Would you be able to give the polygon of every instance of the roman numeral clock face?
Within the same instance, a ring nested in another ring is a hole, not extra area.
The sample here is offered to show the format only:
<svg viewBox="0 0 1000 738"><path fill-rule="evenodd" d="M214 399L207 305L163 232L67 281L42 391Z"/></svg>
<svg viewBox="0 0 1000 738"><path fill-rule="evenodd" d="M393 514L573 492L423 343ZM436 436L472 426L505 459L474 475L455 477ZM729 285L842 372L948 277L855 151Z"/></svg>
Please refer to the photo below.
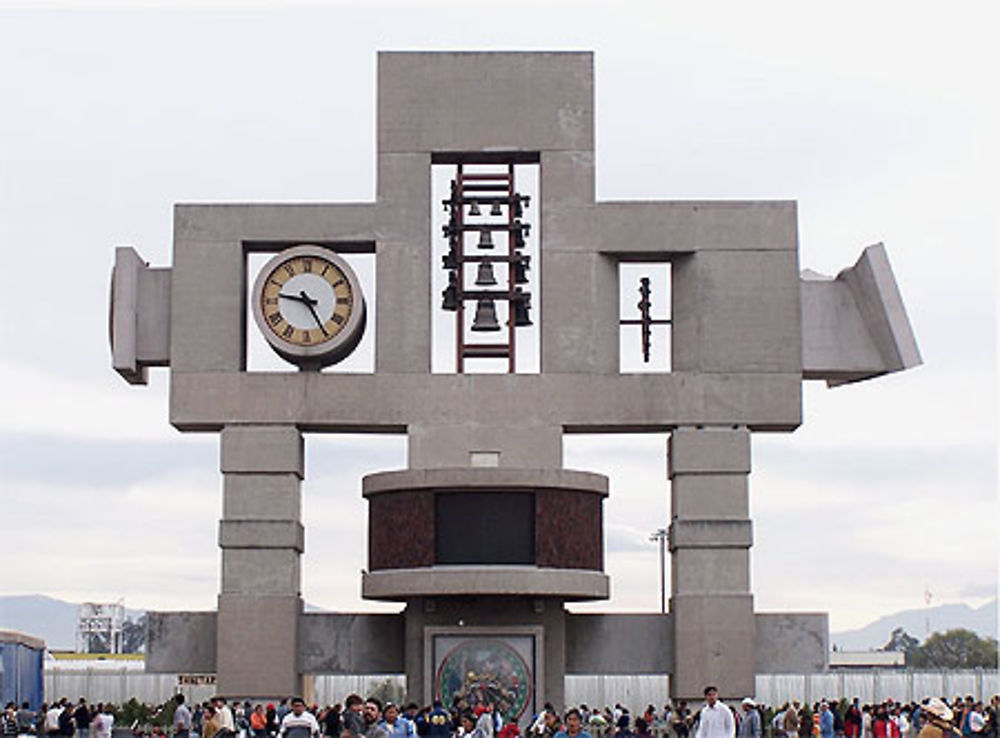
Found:
<svg viewBox="0 0 1000 738"><path fill-rule="evenodd" d="M253 312L257 325L268 342L279 355L305 369L317 369L340 361L352 352L363 334L365 325L365 304L358 280L350 266L333 251L320 246L302 245L284 250L268 261L257 276L252 293Z"/></svg>

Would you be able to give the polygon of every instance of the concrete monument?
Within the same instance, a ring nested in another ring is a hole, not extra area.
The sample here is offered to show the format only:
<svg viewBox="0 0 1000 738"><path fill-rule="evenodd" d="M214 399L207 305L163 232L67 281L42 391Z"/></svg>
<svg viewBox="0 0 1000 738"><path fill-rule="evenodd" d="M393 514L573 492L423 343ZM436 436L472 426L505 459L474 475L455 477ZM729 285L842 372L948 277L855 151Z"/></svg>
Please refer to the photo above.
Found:
<svg viewBox="0 0 1000 738"><path fill-rule="evenodd" d="M299 693L306 675L318 673L406 673L409 697L427 703L434 694L481 700L504 694L504 712L513 717L562 699L566 673L669 673L673 697L694 698L711 682L727 697L751 695L757 672L823 669L827 659L825 614L755 614L748 576L752 531L747 492L752 432L793 431L801 422L802 381L853 382L914 366L921 361L883 246L872 246L836 278L800 274L795 202L595 202L593 57L588 53L379 53L378 63L377 197L375 203L177 205L173 266L150 269L132 248L118 248L113 276L112 365L129 383L145 383L148 367L170 366L170 421L179 431L220 433L224 502L219 534L223 566L217 613L154 613L146 668L154 671L217 672L220 693L244 698ZM563 603L608 598L609 582L603 568L602 504L608 489L606 477L562 468L564 433L666 432L672 516L668 534L673 584L667 615L572 615ZM362 482L369 509L369 565L361 580L364 598L406 603L401 615L302 613L299 565L305 542L299 511L307 433L361 432L408 434L408 469L368 475ZM670 265L672 367L663 373L624 373L620 369L619 265L630 261ZM456 312L456 372L431 373L431 323L439 308ZM285 373L247 371L247 331L259 330L290 366ZM364 330L374 331L375 363L370 374L319 371L350 353ZM432 231L432 165L454 167L443 236ZM519 373L513 356L518 330L538 324L540 372ZM458 520L503 530L473 546L455 546L446 533ZM377 292L364 296L348 262L357 253L374 254ZM442 238L450 281L442 304L430 284ZM533 203L517 188L516 169L537 166L539 189ZM484 358L510 361L505 374L469 374L468 367ZM259 273L247 273L250 253L275 254ZM521 249L534 239L538 258L530 266ZM521 217L529 205L536 231ZM483 344L480 333L503 338Z"/></svg>

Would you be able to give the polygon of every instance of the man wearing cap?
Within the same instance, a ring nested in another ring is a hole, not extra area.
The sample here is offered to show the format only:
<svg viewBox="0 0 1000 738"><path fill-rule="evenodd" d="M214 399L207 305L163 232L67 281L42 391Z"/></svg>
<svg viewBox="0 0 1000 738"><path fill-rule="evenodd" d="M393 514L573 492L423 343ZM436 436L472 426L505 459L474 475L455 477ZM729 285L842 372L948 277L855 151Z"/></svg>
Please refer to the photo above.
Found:
<svg viewBox="0 0 1000 738"><path fill-rule="evenodd" d="M738 733L740 738L761 738L762 733L760 716L753 699L747 697L742 700L743 718L739 725Z"/></svg>
<svg viewBox="0 0 1000 738"><path fill-rule="evenodd" d="M291 709L282 719L279 731L279 738L320 738L320 728L315 716L305 710L305 704L303 698L296 697L291 700Z"/></svg>
<svg viewBox="0 0 1000 738"><path fill-rule="evenodd" d="M919 738L952 738L957 735L952 723L955 714L941 699L933 698L922 705L921 713L927 721L919 734Z"/></svg>
<svg viewBox="0 0 1000 738"><path fill-rule="evenodd" d="M726 705L718 701L718 689L713 686L707 686L704 691L706 701L699 711L698 727L694 738L735 738L735 722L733 714Z"/></svg>

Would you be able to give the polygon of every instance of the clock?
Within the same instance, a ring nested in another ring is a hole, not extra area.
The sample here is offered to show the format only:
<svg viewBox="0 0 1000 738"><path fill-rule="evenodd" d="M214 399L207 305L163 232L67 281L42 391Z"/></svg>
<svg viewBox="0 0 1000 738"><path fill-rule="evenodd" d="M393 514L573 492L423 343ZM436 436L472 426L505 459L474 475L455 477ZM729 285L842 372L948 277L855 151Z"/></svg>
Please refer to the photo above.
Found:
<svg viewBox="0 0 1000 738"><path fill-rule="evenodd" d="M253 315L259 329L269 344L280 356L303 369L316 370L343 360L354 350L363 335L365 327L365 302L359 281L350 265L330 249L316 245L299 245L281 251L267 262L256 277L251 295Z"/></svg>

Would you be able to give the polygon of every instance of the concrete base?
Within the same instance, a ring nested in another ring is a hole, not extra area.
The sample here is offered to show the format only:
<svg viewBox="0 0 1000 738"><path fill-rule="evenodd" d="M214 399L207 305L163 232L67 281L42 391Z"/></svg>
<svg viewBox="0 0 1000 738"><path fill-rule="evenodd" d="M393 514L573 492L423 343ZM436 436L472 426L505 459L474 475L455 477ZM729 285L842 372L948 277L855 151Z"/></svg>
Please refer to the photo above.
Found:
<svg viewBox="0 0 1000 738"><path fill-rule="evenodd" d="M302 600L296 596L248 596L223 594L219 597L217 657L218 693L229 697L252 698L269 698L301 695L302 682L298 667L298 625L302 610Z"/></svg>
<svg viewBox="0 0 1000 738"><path fill-rule="evenodd" d="M536 660L535 707L539 708L547 701L560 706L564 699L564 682L566 658L565 641L566 614L561 601L550 598L463 597L459 598L418 598L408 602L405 612L405 634L407 697L421 704L429 704L433 697L431 658L428 636L445 632L460 634L464 631L473 634L514 632L536 634Z"/></svg>
<svg viewBox="0 0 1000 738"><path fill-rule="evenodd" d="M716 593L709 595L674 595L670 601L674 625L674 667L671 682L671 698L676 699L699 700L705 687L709 685L717 686L721 698L732 699L753 695L755 691L756 641L756 626L751 595L726 595Z"/></svg>

